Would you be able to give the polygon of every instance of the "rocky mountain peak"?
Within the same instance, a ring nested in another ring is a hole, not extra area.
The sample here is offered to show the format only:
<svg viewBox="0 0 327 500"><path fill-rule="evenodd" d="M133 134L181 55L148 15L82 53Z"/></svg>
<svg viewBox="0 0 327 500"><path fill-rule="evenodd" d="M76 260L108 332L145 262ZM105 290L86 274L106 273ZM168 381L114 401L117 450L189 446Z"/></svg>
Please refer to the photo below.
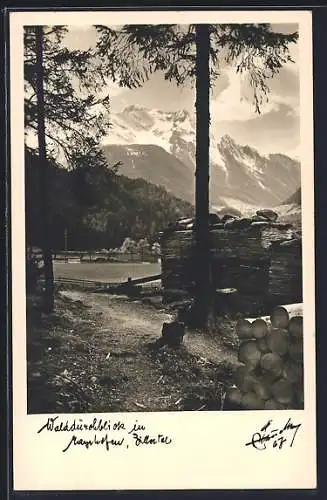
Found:
<svg viewBox="0 0 327 500"><path fill-rule="evenodd" d="M123 174L134 177L139 176L150 182L162 185L171 192L178 191L178 196L192 202L194 201L195 145L195 116L184 109L173 112L147 108L137 105L131 105L112 117L112 130L105 147L110 149L116 160L124 161ZM210 131L210 197L213 203L221 203L222 199L236 199L246 203L259 205L268 203L272 206L289 198L300 187L300 164L283 154L263 155L256 149L248 145L240 145L228 133L219 138L213 124ZM128 151L131 145L137 145L137 155ZM145 153L148 159L144 164ZM150 148L151 144L157 148Z"/></svg>
<svg viewBox="0 0 327 500"><path fill-rule="evenodd" d="M226 134L221 137L219 144L221 148L232 148L236 146L236 142L232 139L230 135Z"/></svg>

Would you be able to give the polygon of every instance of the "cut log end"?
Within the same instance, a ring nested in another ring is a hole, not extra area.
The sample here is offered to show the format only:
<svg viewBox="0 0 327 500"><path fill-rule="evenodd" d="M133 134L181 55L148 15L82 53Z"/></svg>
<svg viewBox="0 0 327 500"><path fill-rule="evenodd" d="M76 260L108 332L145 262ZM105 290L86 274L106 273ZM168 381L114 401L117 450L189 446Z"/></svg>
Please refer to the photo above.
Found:
<svg viewBox="0 0 327 500"><path fill-rule="evenodd" d="M295 362L299 363L303 363L303 345L302 341L298 341L290 344L288 350L290 356Z"/></svg>
<svg viewBox="0 0 327 500"><path fill-rule="evenodd" d="M271 314L270 319L271 323L274 328L282 328L284 329L288 327L289 321L289 314L286 308L282 307L283 306L279 306L275 308Z"/></svg>
<svg viewBox="0 0 327 500"><path fill-rule="evenodd" d="M290 338L287 330L279 328L272 328L269 333L266 339L268 347L269 347L270 351L275 353L283 357L288 351L290 344Z"/></svg>
<svg viewBox="0 0 327 500"><path fill-rule="evenodd" d="M226 394L227 399L232 405L239 406L241 405L241 403L243 395L239 388L235 387L231 387L227 392L227 396Z"/></svg>
<svg viewBox="0 0 327 500"><path fill-rule="evenodd" d="M258 318L251 324L252 336L258 339L262 338L266 336L268 332L268 328L267 324L265 320L260 318Z"/></svg>
<svg viewBox="0 0 327 500"><path fill-rule="evenodd" d="M252 386L253 390L253 391L261 400L265 401L271 398L272 394L271 390L267 381L262 378L263 379L258 379L254 381Z"/></svg>
<svg viewBox="0 0 327 500"><path fill-rule="evenodd" d="M254 392L249 392L245 394L244 394L241 401L241 405L244 409L253 410L257 410L264 409L265 404L263 400Z"/></svg>
<svg viewBox="0 0 327 500"><path fill-rule="evenodd" d="M257 339L256 342L259 350L264 354L271 352L269 346L268 348L267 339L265 338L259 338L261 339Z"/></svg>
<svg viewBox="0 0 327 500"><path fill-rule="evenodd" d="M295 316L289 320L288 330L291 337L295 339L299 339L303 338L303 317L301 316Z"/></svg>
<svg viewBox="0 0 327 500"><path fill-rule="evenodd" d="M297 383L303 380L303 367L302 363L297 363L291 360L287 362L286 361L283 371L283 378L287 380L291 383Z"/></svg>
<svg viewBox="0 0 327 500"><path fill-rule="evenodd" d="M236 385L241 392L249 392L252 388L253 382L254 384L255 378L253 372L253 370L249 367L244 365L240 365L235 371L233 375L233 378Z"/></svg>
<svg viewBox="0 0 327 500"><path fill-rule="evenodd" d="M272 380L277 377L281 376L283 369L283 361L281 357L277 354L275 353L267 353L262 356L260 361L260 365L264 373L268 375Z"/></svg>
<svg viewBox="0 0 327 500"><path fill-rule="evenodd" d="M253 334L251 326L251 324L248 320L244 319L239 319L236 325L236 332L239 338L242 339L248 339L252 338Z"/></svg>
<svg viewBox="0 0 327 500"><path fill-rule="evenodd" d="M287 405L291 404L294 398L294 387L289 381L282 379L277 381L273 384L273 385L271 390L275 400L279 403L282 404Z"/></svg>
<svg viewBox="0 0 327 500"><path fill-rule="evenodd" d="M238 353L238 359L242 363L233 374L236 386L229 397L230 401L244 409L252 410L263 409L275 410L284 409L298 409L304 407L303 396L303 320L302 316L297 316L290 319L290 306L280 307L275 308L270 317L262 317L254 319L242 319L238 321L236 328L239 338L242 339Z"/></svg>
<svg viewBox="0 0 327 500"><path fill-rule="evenodd" d="M242 343L239 349L238 356L239 361L250 367L254 368L255 367L259 364L261 357L261 353L257 346L256 341L254 340L247 340Z"/></svg>
<svg viewBox="0 0 327 500"><path fill-rule="evenodd" d="M284 406L280 403L274 399L268 399L265 403L264 409L267 410L280 410L284 409Z"/></svg>

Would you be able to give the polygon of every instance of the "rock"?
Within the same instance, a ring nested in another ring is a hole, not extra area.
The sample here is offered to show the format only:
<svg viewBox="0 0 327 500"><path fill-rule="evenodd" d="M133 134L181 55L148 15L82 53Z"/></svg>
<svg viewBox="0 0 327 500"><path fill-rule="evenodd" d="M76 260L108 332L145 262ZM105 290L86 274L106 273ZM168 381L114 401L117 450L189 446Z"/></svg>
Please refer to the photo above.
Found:
<svg viewBox="0 0 327 500"><path fill-rule="evenodd" d="M221 220L219 216L215 213L210 213L209 216L209 224L211 225L219 223Z"/></svg>
<svg viewBox="0 0 327 500"><path fill-rule="evenodd" d="M231 218L227 218L229 219L225 220L224 225L225 228L231 228L235 227L234 223L236 220L237 219L233 217Z"/></svg>
<svg viewBox="0 0 327 500"><path fill-rule="evenodd" d="M237 218L237 216L228 214L227 214L222 217L221 222L224 224L229 221L233 220Z"/></svg>
<svg viewBox="0 0 327 500"><path fill-rule="evenodd" d="M158 340L158 344L162 346L166 345L170 347L177 347L181 345L185 332L185 326L183 322L179 321L173 321L169 323L167 322L163 322L162 333L162 337Z"/></svg>
<svg viewBox="0 0 327 500"><path fill-rule="evenodd" d="M243 218L237 219L235 218L225 223L225 227L235 228L240 229L244 229L248 227L252 224L252 220L248 218Z"/></svg>
<svg viewBox="0 0 327 500"><path fill-rule="evenodd" d="M242 213L237 209L232 207L225 207L218 211L218 216L221 217L228 215L236 217L242 217Z"/></svg>
<svg viewBox="0 0 327 500"><path fill-rule="evenodd" d="M256 215L255 215L251 217L251 220L254 222L263 222L267 223L269 222L267 218L262 216Z"/></svg>
<svg viewBox="0 0 327 500"><path fill-rule="evenodd" d="M272 210L270 209L261 209L263 210L259 210L255 213L259 216L263 217L272 222L274 222L277 220L278 216L278 214Z"/></svg>

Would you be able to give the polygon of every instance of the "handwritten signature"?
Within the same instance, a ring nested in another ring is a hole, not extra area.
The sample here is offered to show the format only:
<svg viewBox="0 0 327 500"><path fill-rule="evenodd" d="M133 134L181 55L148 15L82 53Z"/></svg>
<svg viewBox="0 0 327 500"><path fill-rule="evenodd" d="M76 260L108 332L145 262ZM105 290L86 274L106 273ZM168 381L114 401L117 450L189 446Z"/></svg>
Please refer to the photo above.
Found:
<svg viewBox="0 0 327 500"><path fill-rule="evenodd" d="M289 418L285 425L281 428L275 428L272 420L268 420L268 422L258 431L253 434L251 440L244 446L251 446L258 450L265 450L270 444L274 448L278 449L282 449L284 445L289 444L289 448L293 446L297 432L301 426L301 424L293 424L291 418Z"/></svg>

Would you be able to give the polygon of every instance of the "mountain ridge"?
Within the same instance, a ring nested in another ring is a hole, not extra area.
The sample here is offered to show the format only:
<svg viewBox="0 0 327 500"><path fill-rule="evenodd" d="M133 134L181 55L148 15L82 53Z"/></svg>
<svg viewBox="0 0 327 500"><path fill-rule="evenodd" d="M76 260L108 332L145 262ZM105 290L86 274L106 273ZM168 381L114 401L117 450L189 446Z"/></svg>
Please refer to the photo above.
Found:
<svg viewBox="0 0 327 500"><path fill-rule="evenodd" d="M112 133L102 146L109 161L122 161L121 173L131 178L141 177L151 183L162 186L176 196L194 204L195 144L195 119L186 111L166 112L155 109L150 110L141 106L132 105L112 116ZM262 154L256 149L248 145L240 145L229 135L218 136L213 123L210 134L210 199L212 204L222 204L225 197L234 198L246 203L261 205L278 205L291 196L300 185L300 163L281 153Z"/></svg>

